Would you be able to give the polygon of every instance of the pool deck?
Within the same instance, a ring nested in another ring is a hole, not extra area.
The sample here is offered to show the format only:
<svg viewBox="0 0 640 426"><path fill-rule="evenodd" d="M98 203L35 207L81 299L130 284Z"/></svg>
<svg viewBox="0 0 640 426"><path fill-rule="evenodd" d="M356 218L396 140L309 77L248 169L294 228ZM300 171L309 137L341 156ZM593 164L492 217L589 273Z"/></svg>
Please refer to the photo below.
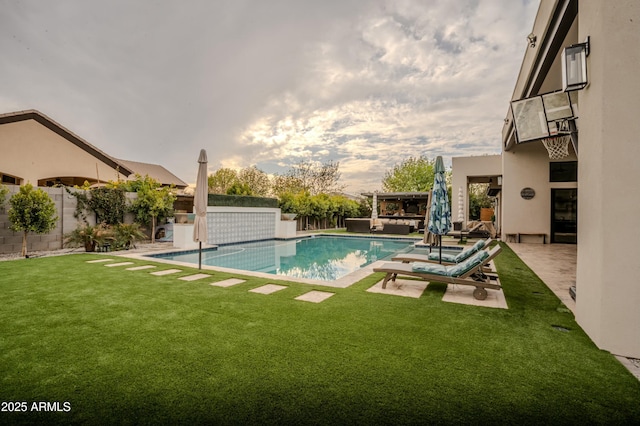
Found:
<svg viewBox="0 0 640 426"><path fill-rule="evenodd" d="M522 261L530 267L533 271L554 293L562 302L569 309L575 314L576 305L569 292L570 287L574 286L576 281L577 245L569 244L543 244L521 243L507 243L508 245Z"/></svg>

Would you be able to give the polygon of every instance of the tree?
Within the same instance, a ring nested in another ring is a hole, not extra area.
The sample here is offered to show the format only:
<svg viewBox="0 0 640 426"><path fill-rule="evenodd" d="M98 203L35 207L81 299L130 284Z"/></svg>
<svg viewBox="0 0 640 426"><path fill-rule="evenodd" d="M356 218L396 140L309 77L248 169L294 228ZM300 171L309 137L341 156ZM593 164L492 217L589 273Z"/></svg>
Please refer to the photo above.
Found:
<svg viewBox="0 0 640 426"><path fill-rule="evenodd" d="M9 192L8 188L5 185L1 184L0 185L0 208L2 208L6 199L6 197Z"/></svg>
<svg viewBox="0 0 640 426"><path fill-rule="evenodd" d="M173 212L173 206L176 199L175 191L173 187L162 186L158 181L146 175L143 177L136 173L136 179L132 181L127 182L127 190L133 192L137 192L137 197L131 205L130 209L135 215L138 222L144 224L151 222L151 235L152 243L155 243L155 231L157 218L170 216Z"/></svg>
<svg viewBox="0 0 640 426"><path fill-rule="evenodd" d="M125 193L123 189L119 187L103 187L99 188L93 188L89 191L90 195L88 205L96 214L96 223L105 223L109 225L116 225L124 222L124 217L126 209Z"/></svg>
<svg viewBox="0 0 640 426"><path fill-rule="evenodd" d="M251 195L260 196L267 196L270 191L270 187L271 185L270 180L267 174L255 166L251 166L240 170L237 176L238 182L245 185L250 189Z"/></svg>
<svg viewBox="0 0 640 426"><path fill-rule="evenodd" d="M384 191L389 192L425 192L429 191L433 188L435 160L430 160L424 156L418 157L410 157L399 164L397 164L390 170L386 171L382 183Z"/></svg>
<svg viewBox="0 0 640 426"><path fill-rule="evenodd" d="M229 189L232 185L238 181L238 175L236 171L232 169L226 168L221 168L213 174L208 176L208 192L216 194L226 194Z"/></svg>
<svg viewBox="0 0 640 426"><path fill-rule="evenodd" d="M272 181L272 193L278 197L278 198L282 198L286 194L295 194L300 192L304 192L303 186L301 180L295 177L287 175L275 175Z"/></svg>
<svg viewBox="0 0 640 426"><path fill-rule="evenodd" d="M227 195L233 195L250 196L254 195L251 189L248 184L239 182L235 182L227 191Z"/></svg>
<svg viewBox="0 0 640 426"><path fill-rule="evenodd" d="M303 161L293 166L286 175L289 179L289 183L295 183L300 185L300 190L307 191L312 195L316 195L322 193L339 192L344 188L338 184L341 176L339 172L339 162L330 161L326 163L322 163L307 161Z"/></svg>
<svg viewBox="0 0 640 426"><path fill-rule="evenodd" d="M20 187L19 192L13 195L10 199L10 208L8 214L11 225L11 229L18 232L23 232L22 247L21 255L27 258L27 237L30 232L34 232L40 234L46 233L55 228L55 225L58 218L55 205L47 193L41 189L34 189L30 183Z"/></svg>

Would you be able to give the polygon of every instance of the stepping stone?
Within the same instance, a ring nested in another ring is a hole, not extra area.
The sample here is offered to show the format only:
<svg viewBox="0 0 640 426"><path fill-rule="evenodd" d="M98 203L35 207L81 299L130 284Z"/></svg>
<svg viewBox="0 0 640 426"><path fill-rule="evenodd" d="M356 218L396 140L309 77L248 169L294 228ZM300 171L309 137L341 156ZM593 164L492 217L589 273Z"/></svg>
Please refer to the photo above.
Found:
<svg viewBox="0 0 640 426"><path fill-rule="evenodd" d="M141 266L134 267L128 268L125 269L127 270L134 271L148 269L157 267L153 265L143 265Z"/></svg>
<svg viewBox="0 0 640 426"><path fill-rule="evenodd" d="M315 290L304 294L295 298L295 300L305 301L315 303L319 303L327 299L336 293L325 292L321 291L315 291Z"/></svg>
<svg viewBox="0 0 640 426"><path fill-rule="evenodd" d="M200 274L196 274L188 276L181 277L178 279L185 281L193 281L205 278L212 277L210 276L212 275L208 274L198 273Z"/></svg>
<svg viewBox="0 0 640 426"><path fill-rule="evenodd" d="M272 284L269 284L249 290L249 292L252 292L267 295L284 289L288 287L285 286Z"/></svg>
<svg viewBox="0 0 640 426"><path fill-rule="evenodd" d="M169 269L160 271L154 272L152 272L151 275L160 276L162 276L172 274L179 272L181 272L181 270L177 269Z"/></svg>
<svg viewBox="0 0 640 426"><path fill-rule="evenodd" d="M110 267L115 267L120 266L131 265L135 263L133 262L118 262L120 263L107 264L103 266Z"/></svg>
<svg viewBox="0 0 640 426"><path fill-rule="evenodd" d="M86 263L99 263L113 261L114 259L109 258L105 258L103 259L98 259L94 260L86 261Z"/></svg>
<svg viewBox="0 0 640 426"><path fill-rule="evenodd" d="M502 289L499 290L487 289L487 298L484 300L478 300L473 297L474 286L448 284L446 292L443 296L442 301L446 302L488 307L492 308L509 309Z"/></svg>
<svg viewBox="0 0 640 426"><path fill-rule="evenodd" d="M367 292L392 295L415 298L420 298L422 294L428 285L428 283L423 281L396 279L395 284L392 280L387 283L386 289L382 289L382 280L370 288L366 290Z"/></svg>
<svg viewBox="0 0 640 426"><path fill-rule="evenodd" d="M222 281L216 282L210 284L211 286L226 287L230 287L245 282L245 280L244 280L233 278L225 280Z"/></svg>

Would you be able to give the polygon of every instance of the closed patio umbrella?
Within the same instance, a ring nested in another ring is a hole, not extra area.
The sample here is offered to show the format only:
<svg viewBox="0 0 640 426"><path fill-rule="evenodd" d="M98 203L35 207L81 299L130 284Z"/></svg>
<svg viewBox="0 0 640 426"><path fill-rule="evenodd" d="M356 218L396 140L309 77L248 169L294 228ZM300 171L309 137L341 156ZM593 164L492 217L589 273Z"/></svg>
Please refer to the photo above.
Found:
<svg viewBox="0 0 640 426"><path fill-rule="evenodd" d="M447 192L444 163L441 156L438 156L435 164L435 171L429 218L427 227L428 231L439 237L439 259L441 264L442 246L442 236L448 233L451 229L451 212Z"/></svg>
<svg viewBox="0 0 640 426"><path fill-rule="evenodd" d="M372 211L371 218L374 219L374 220L378 218L377 206L378 204L377 199L378 191L374 191L373 195L372 206Z"/></svg>
<svg viewBox="0 0 640 426"><path fill-rule="evenodd" d="M207 223L206 216L208 200L207 156L206 151L207 150L201 149L198 161L199 165L197 174L196 187L194 199L194 207L195 215L193 241L199 243L199 269L201 269L202 241L207 242Z"/></svg>
<svg viewBox="0 0 640 426"><path fill-rule="evenodd" d="M462 188L460 185L458 195L458 222L462 223L463 221L464 223L464 197Z"/></svg>

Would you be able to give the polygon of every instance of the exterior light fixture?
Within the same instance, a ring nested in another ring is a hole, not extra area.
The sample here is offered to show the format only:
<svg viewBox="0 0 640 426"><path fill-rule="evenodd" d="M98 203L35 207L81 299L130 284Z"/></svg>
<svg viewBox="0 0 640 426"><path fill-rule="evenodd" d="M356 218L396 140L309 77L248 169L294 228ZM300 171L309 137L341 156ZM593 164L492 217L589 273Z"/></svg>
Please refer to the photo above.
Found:
<svg viewBox="0 0 640 426"><path fill-rule="evenodd" d="M583 89L588 84L587 77L587 72L586 59L589 55L590 51L589 38L588 36L584 43L575 44L564 48L562 56L562 77L563 89L565 92Z"/></svg>
<svg viewBox="0 0 640 426"><path fill-rule="evenodd" d="M531 33L527 36L527 39L530 47L534 49L536 45L537 37L535 34Z"/></svg>

